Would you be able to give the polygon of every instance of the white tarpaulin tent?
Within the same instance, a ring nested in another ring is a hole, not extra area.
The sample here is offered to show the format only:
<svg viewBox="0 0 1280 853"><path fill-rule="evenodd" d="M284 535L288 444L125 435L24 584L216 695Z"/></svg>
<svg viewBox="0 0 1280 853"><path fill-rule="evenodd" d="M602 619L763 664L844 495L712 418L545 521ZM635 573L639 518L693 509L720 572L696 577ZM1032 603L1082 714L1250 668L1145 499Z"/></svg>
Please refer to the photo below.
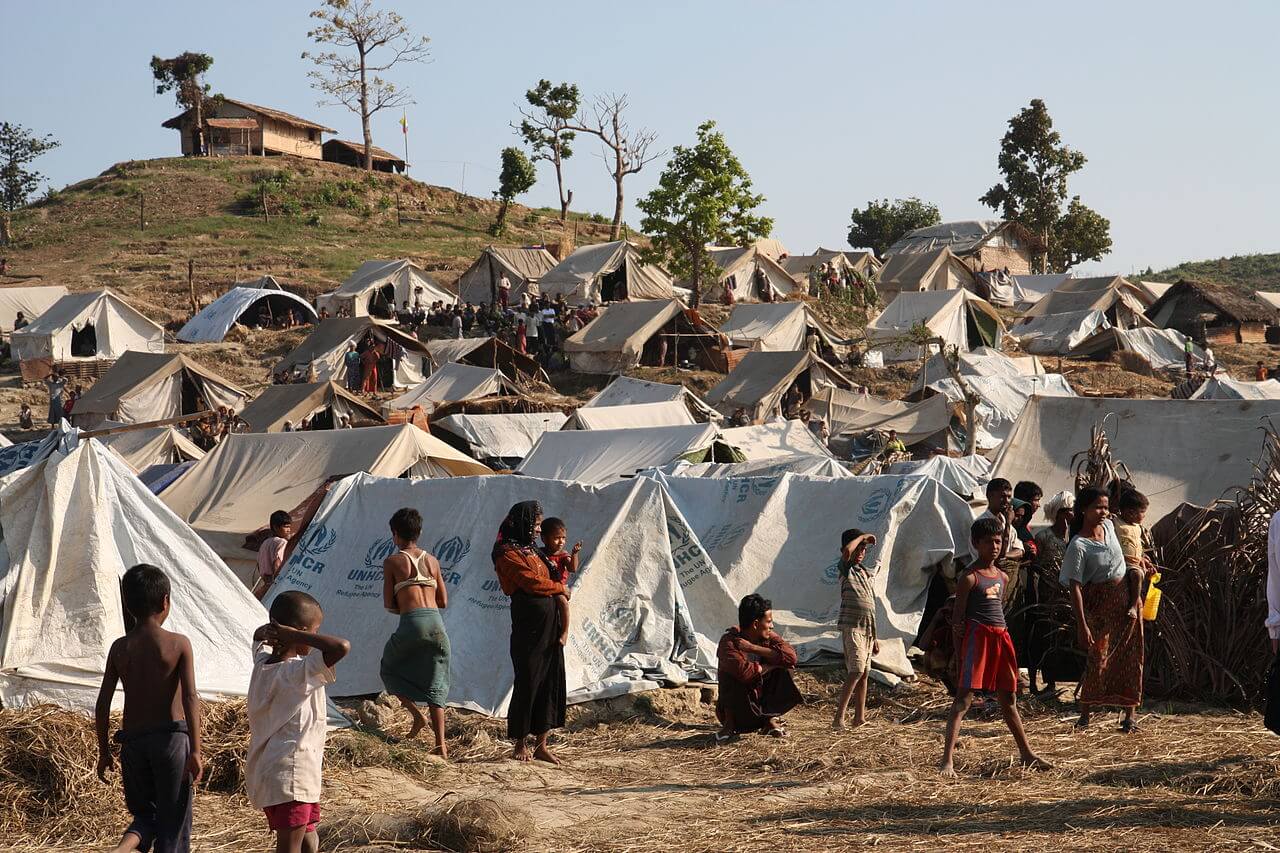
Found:
<svg viewBox="0 0 1280 853"><path fill-rule="evenodd" d="M362 471L392 477L458 477L492 473L488 468L413 425L307 432L231 434L164 492L161 498L228 562L230 566L247 579L251 574L256 554L242 546L247 535L266 526L270 513L281 509L289 511L301 505L328 479Z"/></svg>
<svg viewBox="0 0 1280 853"><path fill-rule="evenodd" d="M346 419L350 427L385 424L382 415L334 381L324 382L279 384L269 386L240 413L240 417L248 426L248 432L283 432L287 423L293 428L301 428L303 420L308 420L308 429L317 430L339 428L341 419Z"/></svg>
<svg viewBox="0 0 1280 853"><path fill-rule="evenodd" d="M204 308L187 322L177 334L177 340L192 343L222 341L231 327L247 314L248 325L256 325L261 307L265 304L269 309L273 318L282 316L284 312L297 311L304 321L313 323L317 321L316 311L307 300L291 292L279 289L244 286L235 286Z"/></svg>
<svg viewBox="0 0 1280 853"><path fill-rule="evenodd" d="M709 450L717 437L717 429L709 424L602 430L567 430L543 433L517 469L521 475L591 484L605 484L643 469L664 465L688 454Z"/></svg>
<svg viewBox="0 0 1280 853"><path fill-rule="evenodd" d="M983 347L967 353L960 353L957 367L961 376L1007 376L1011 377L1044 375L1046 370L1035 355L1012 358L994 349ZM951 372L943 356L936 354L929 358L913 382L913 395L921 394L928 385L941 380L951 378Z"/></svg>
<svg viewBox="0 0 1280 853"><path fill-rule="evenodd" d="M724 300L725 289L730 290L736 303L752 303L766 301L761 289L766 289L769 300L782 299L798 290L803 291L794 277L783 268L775 258L754 245L747 247L708 247L707 253L716 268L704 278L702 300L710 305ZM678 286L691 290L692 281L681 281Z"/></svg>
<svg viewBox="0 0 1280 853"><path fill-rule="evenodd" d="M901 293L966 289L976 293L979 283L973 271L946 247L924 253L902 253L889 256L876 279L876 287L883 303L890 303Z"/></svg>
<svg viewBox="0 0 1280 853"><path fill-rule="evenodd" d="M1150 327L1141 327L1128 330L1113 328L1101 330L1080 343L1070 354L1074 357L1106 358L1116 351L1131 353L1149 366L1152 370L1181 369L1185 367L1185 352L1186 336L1174 329L1158 329ZM1193 342L1192 349L1195 360L1201 363L1205 360L1204 350Z"/></svg>
<svg viewBox="0 0 1280 853"><path fill-rule="evenodd" d="M811 456L821 458L831 458L832 454L816 437L806 424L799 420L786 420L759 425L721 429L722 440L742 453L748 461L758 461L795 456Z"/></svg>
<svg viewBox="0 0 1280 853"><path fill-rule="evenodd" d="M453 646L468 652L452 656L450 704L497 716L505 713L511 689L509 600L497 585L489 553L498 526L511 504L536 498L546 514L571 519L571 535L587 543L574 584L566 662L567 688L571 701L646 689L696 676L714 678L716 640L735 621L738 598L757 591L774 599L776 626L806 660L823 651L840 653L840 640L835 625L839 606L838 549L840 532L853 524L879 537L871 558L885 567L875 578L882 665L908 675L905 646L916 635L931 577L928 569L955 552L966 553L971 512L964 502L925 477L828 479L782 476L735 479L645 477L600 488L520 477L423 481L388 480L361 475L340 482L327 497L274 588L307 590L326 608L326 629L352 641L352 651L338 672L331 696L357 696L380 691L379 653L396 620L382 608L381 563L394 550L385 521L399 506L416 506L428 521L419 544L439 559L451 601L442 615Z"/></svg>
<svg viewBox="0 0 1280 853"><path fill-rule="evenodd" d="M1057 287L1025 311L1026 318L1055 314L1075 313L1094 310L1103 312L1112 325L1121 328L1152 325L1145 315L1145 310L1152 302L1145 292L1120 276L1076 279L1068 277Z"/></svg>
<svg viewBox="0 0 1280 853"><path fill-rule="evenodd" d="M482 414L478 415L456 414L432 421L432 429L439 428L465 441L472 457L481 460L502 460L508 464L524 458L542 433L560 429L568 418L559 412L540 413Z"/></svg>
<svg viewBox="0 0 1280 853"><path fill-rule="evenodd" d="M886 361L907 361L921 358L921 347L908 339L921 327L927 328L932 337L940 337L945 345L958 347L962 353L982 346L999 347L1005 325L996 309L987 302L965 290L902 292L865 328L868 346L882 352Z"/></svg>
<svg viewBox="0 0 1280 853"><path fill-rule="evenodd" d="M827 421L831 437L860 435L873 430L884 432L894 430L907 448L949 431L952 416L951 408L945 398L935 395L916 403L882 400L866 394L845 392L834 389L825 389L806 404L813 415ZM945 446L945 439L938 439Z"/></svg>
<svg viewBox="0 0 1280 853"><path fill-rule="evenodd" d="M96 359L118 359L127 351L164 353L164 330L160 325L150 320L109 290L70 293L62 297L26 327L13 333L11 340L15 354L21 360L46 358L61 361L79 358Z"/></svg>
<svg viewBox="0 0 1280 853"><path fill-rule="evenodd" d="M203 458L206 453L181 432L171 426L161 426L99 436L95 438L122 458L134 471L140 473L152 465L174 465Z"/></svg>
<svg viewBox="0 0 1280 853"><path fill-rule="evenodd" d="M442 339L423 342L427 352L430 371L436 370L450 363L456 362L473 366L498 369L508 378L516 382L533 379L549 382L545 371L534 356L519 352L498 338L491 337Z"/></svg>
<svg viewBox="0 0 1280 853"><path fill-rule="evenodd" d="M327 308L332 316L343 308L348 309L351 317L375 315L390 318L407 302L411 305L428 306L438 301L451 305L456 302L455 296L440 285L423 269L408 259L366 261L333 292L319 296L316 300L317 308Z"/></svg>
<svg viewBox="0 0 1280 853"><path fill-rule="evenodd" d="M20 311L28 323L33 321L69 292L63 285L49 285L47 286L0 287L0 330L13 331L17 315Z"/></svg>
<svg viewBox="0 0 1280 853"><path fill-rule="evenodd" d="M992 461L980 456L954 457L935 455L923 460L915 460L892 463L884 467L883 473L900 476L915 475L929 477L966 500L982 496L986 485L991 478Z"/></svg>
<svg viewBox="0 0 1280 853"><path fill-rule="evenodd" d="M1013 299L1015 308L1021 311L1025 311L1038 302L1069 279L1071 275L1064 273L1049 274L1013 275Z"/></svg>
<svg viewBox="0 0 1280 853"><path fill-rule="evenodd" d="M670 476L683 477L700 477L718 479L753 477L774 477L785 473L834 478L850 478L856 476L832 456L805 455L784 455L736 463L692 463L681 461L664 466L659 469Z"/></svg>
<svg viewBox="0 0 1280 853"><path fill-rule="evenodd" d="M458 299L463 302L495 304L499 302L499 283L505 274L510 286L509 305L518 305L522 295L527 292L532 296L539 294L538 283L542 276L556 265L556 258L543 247L499 247L491 245L485 248L477 259L460 277L457 283Z"/></svg>
<svg viewBox="0 0 1280 853"><path fill-rule="evenodd" d="M976 376L964 378L965 385L981 399L975 409L977 435L976 446L979 451L995 450L1004 442L1027 403L1033 396L1074 397L1076 393L1061 374L1045 374L1036 376ZM963 403L965 395L952 378L934 382L928 387L954 403Z"/></svg>
<svg viewBox="0 0 1280 853"><path fill-rule="evenodd" d="M573 371L583 373L620 373L638 365L646 345L666 324L679 316L685 309L677 300L671 299L665 301L654 299L632 303L616 303L605 307L596 318L564 341L564 348Z"/></svg>
<svg viewBox="0 0 1280 853"><path fill-rule="evenodd" d="M639 249L624 240L605 243L579 247L553 268L543 274L538 285L540 293L549 297L562 296L571 304L596 304L634 300L666 300L675 297L670 276L659 267L641 263Z"/></svg>
<svg viewBox="0 0 1280 853"><path fill-rule="evenodd" d="M1004 444L993 470L993 476L1037 482L1047 494L1074 487L1072 456L1091 447L1091 429L1104 419L1113 459L1128 466L1133 484L1151 501L1146 523L1154 524L1185 501L1204 506L1219 498L1231 487L1247 485L1254 473L1251 460L1260 458L1263 419L1280 416L1280 401L1153 400L1032 397Z"/></svg>
<svg viewBox="0 0 1280 853"><path fill-rule="evenodd" d="M744 409L752 423L760 423L780 412L782 399L793 383L799 383L806 396L817 395L825 386L851 390L854 385L836 369L810 352L771 352L753 351L748 353L725 378L707 392L706 401L724 415L732 417L737 409Z"/></svg>
<svg viewBox="0 0 1280 853"><path fill-rule="evenodd" d="M1254 296L1265 305L1274 309L1280 310L1280 292L1271 292L1257 291Z"/></svg>
<svg viewBox="0 0 1280 853"><path fill-rule="evenodd" d="M624 376L618 376L583 406L584 408L682 400L700 420L719 420L721 415L681 385L661 383Z"/></svg>
<svg viewBox="0 0 1280 853"><path fill-rule="evenodd" d="M108 420L123 424L141 423L172 418L226 407L235 412L242 411L250 397L249 393L183 355L127 351L119 358L75 404L72 420L77 427L93 428Z"/></svg>
<svg viewBox="0 0 1280 853"><path fill-rule="evenodd" d="M427 346L415 338L371 317L328 318L315 326L310 333L272 369L273 376L299 370L305 375L314 369L314 381L332 380L345 385L346 373L343 359L352 344L358 345L368 335L385 345L392 340L406 351L396 368L392 380L395 388L409 388L423 381L429 353ZM384 358L383 367L389 363Z"/></svg>
<svg viewBox="0 0 1280 853"><path fill-rule="evenodd" d="M807 349L807 336L811 329L818 338L834 348L848 346L848 341L842 339L802 301L801 302L766 303L735 306L729 317L719 328L720 333L726 336L733 346L770 351L798 351Z"/></svg>
<svg viewBox="0 0 1280 853"><path fill-rule="evenodd" d="M475 367L455 362L450 362L437 369L423 382L410 390L386 403L386 408L392 410L406 410L417 406L428 412L432 411L437 405L505 394L518 394L520 390L497 369Z"/></svg>
<svg viewBox="0 0 1280 853"><path fill-rule="evenodd" d="M1011 329L1009 335L1017 340L1024 351L1041 355L1067 355L1081 343L1097 332L1111 327L1103 312L1092 310L1065 314L1053 314L1036 317Z"/></svg>
<svg viewBox="0 0 1280 853"><path fill-rule="evenodd" d="M1210 377L1191 395L1189 399L1222 400L1249 400L1280 399L1280 381L1273 379L1258 382L1238 381L1225 374L1219 373Z"/></svg>
<svg viewBox="0 0 1280 853"><path fill-rule="evenodd" d="M206 696L245 695L251 668L250 644L253 631L268 619L263 608L217 556L194 532L148 491L123 462L91 439L66 452L57 452L26 469L0 479L0 525L5 533L0 559L4 601L0 649L0 702L10 708L49 702L86 711L94 705L110 644L125 632L118 580L129 567L144 562L162 567L172 582L172 611L165 627L188 636L194 653L196 684Z"/></svg>
<svg viewBox="0 0 1280 853"><path fill-rule="evenodd" d="M673 401L612 406L580 407L566 422L562 428L568 430L626 429L644 427L690 425L697 423L683 401Z"/></svg>

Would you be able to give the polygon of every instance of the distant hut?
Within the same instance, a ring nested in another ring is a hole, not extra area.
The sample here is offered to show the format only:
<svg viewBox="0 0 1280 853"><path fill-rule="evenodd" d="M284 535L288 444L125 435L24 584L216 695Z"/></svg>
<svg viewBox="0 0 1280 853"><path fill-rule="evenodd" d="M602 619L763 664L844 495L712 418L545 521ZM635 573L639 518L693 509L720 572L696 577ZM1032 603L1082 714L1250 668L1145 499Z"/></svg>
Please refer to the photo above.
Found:
<svg viewBox="0 0 1280 853"><path fill-rule="evenodd" d="M203 119L206 150L198 151L198 134L193 110L186 111L164 122L161 127L180 130L182 155L187 156L206 154L212 156L257 155L267 156L285 154L319 160L323 158L321 134L325 132L334 133L333 129L288 113L223 96L213 100L213 105L206 109Z"/></svg>
<svg viewBox="0 0 1280 853"><path fill-rule="evenodd" d="M323 144L323 159L328 162L332 162L359 168L364 167L364 144L336 139L330 139ZM373 170L390 173L404 173L406 166L405 160L377 146L371 146Z"/></svg>
<svg viewBox="0 0 1280 853"><path fill-rule="evenodd" d="M1266 343L1266 327L1277 323L1277 312L1261 302L1250 298L1224 285L1182 280L1173 286L1147 310L1147 314L1158 327L1174 329L1196 340L1203 340L1209 344L1240 343Z"/></svg>

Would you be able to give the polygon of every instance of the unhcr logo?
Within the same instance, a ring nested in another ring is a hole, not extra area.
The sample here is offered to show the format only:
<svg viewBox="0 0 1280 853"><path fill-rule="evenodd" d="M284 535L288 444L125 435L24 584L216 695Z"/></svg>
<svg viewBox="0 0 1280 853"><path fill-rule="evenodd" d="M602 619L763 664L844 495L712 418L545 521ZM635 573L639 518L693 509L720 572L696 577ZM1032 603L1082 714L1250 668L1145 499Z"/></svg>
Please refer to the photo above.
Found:
<svg viewBox="0 0 1280 853"><path fill-rule="evenodd" d="M464 539L458 536L440 539L435 545L432 552L440 564L443 571L456 568L468 555L471 547L470 539Z"/></svg>
<svg viewBox="0 0 1280 853"><path fill-rule="evenodd" d="M894 501L895 491L881 488L872 492L863 503L860 510L860 520L864 522L876 520L887 514Z"/></svg>
<svg viewBox="0 0 1280 853"><path fill-rule="evenodd" d="M828 585L834 585L839 582L841 573L839 559L835 562L823 569L823 582Z"/></svg>
<svg viewBox="0 0 1280 853"><path fill-rule="evenodd" d="M375 541L369 548L364 562L366 570L380 569L384 561L397 550L392 539L387 537Z"/></svg>
<svg viewBox="0 0 1280 853"><path fill-rule="evenodd" d="M332 549L337 539L337 531L322 524L311 526L299 541L298 550L314 555L322 554Z"/></svg>

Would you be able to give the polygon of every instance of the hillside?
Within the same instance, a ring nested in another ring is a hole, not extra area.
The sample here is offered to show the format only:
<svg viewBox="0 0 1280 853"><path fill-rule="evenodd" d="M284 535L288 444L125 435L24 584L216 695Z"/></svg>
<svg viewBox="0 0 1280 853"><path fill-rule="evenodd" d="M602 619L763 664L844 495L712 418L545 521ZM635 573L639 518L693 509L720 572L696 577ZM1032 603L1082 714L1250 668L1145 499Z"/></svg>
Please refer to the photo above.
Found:
<svg viewBox="0 0 1280 853"><path fill-rule="evenodd" d="M1280 253L1243 255L1213 260L1187 262L1165 270L1140 274L1139 278L1158 281L1175 282L1183 278L1218 283L1232 286L1246 293L1258 291L1280 291Z"/></svg>
<svg viewBox="0 0 1280 853"><path fill-rule="evenodd" d="M190 316L187 263L194 260L196 292L205 303L220 294L233 282L271 273L308 297L332 289L367 259L410 257L450 285L488 243L558 245L562 226L553 215L513 204L506 234L498 241L488 233L498 204L396 175L363 172L341 165L294 158L237 157L212 159L178 158L118 163L97 177L77 183L14 215L14 244L6 249L10 273L2 283L63 284L74 290L110 286L151 317L172 325ZM608 239L608 226L576 216L565 235L581 244ZM145 202L146 229L139 229L140 198ZM264 194L268 217L261 214Z"/></svg>

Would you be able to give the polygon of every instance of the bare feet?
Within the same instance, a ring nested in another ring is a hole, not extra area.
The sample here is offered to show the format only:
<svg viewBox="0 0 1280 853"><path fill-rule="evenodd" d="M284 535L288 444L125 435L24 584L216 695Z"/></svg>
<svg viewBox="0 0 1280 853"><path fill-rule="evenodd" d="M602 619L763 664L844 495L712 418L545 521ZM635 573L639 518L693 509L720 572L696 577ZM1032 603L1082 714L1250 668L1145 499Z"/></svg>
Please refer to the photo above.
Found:
<svg viewBox="0 0 1280 853"><path fill-rule="evenodd" d="M523 762L529 762L532 757L527 745L523 740L515 745L512 756L512 759Z"/></svg>
<svg viewBox="0 0 1280 853"><path fill-rule="evenodd" d="M842 719L836 718L833 722L831 727L833 731L841 731L845 729L845 725Z"/></svg>
<svg viewBox="0 0 1280 853"><path fill-rule="evenodd" d="M1032 753L1029 753L1021 758L1021 766L1026 769L1037 771L1046 771L1052 769L1052 765Z"/></svg>
<svg viewBox="0 0 1280 853"><path fill-rule="evenodd" d="M943 777L950 778L958 778L958 775L954 769L952 762L944 762L939 765L939 772Z"/></svg>
<svg viewBox="0 0 1280 853"><path fill-rule="evenodd" d="M442 744L435 747L431 752L432 755L436 755L448 761L448 754L447 747Z"/></svg>
<svg viewBox="0 0 1280 853"><path fill-rule="evenodd" d="M1138 620L1140 613L1139 609L1135 604L1128 609L1127 614L1128 618Z"/></svg>
<svg viewBox="0 0 1280 853"><path fill-rule="evenodd" d="M1075 729L1080 730L1087 729L1090 724L1090 715L1087 713L1082 713L1074 725Z"/></svg>
<svg viewBox="0 0 1280 853"><path fill-rule="evenodd" d="M139 848L141 841L140 837L134 832L126 832L118 845L111 853L131 853Z"/></svg>
<svg viewBox="0 0 1280 853"><path fill-rule="evenodd" d="M539 745L533 754L533 757L539 760L556 765L560 765L562 763L560 759L552 753L546 745Z"/></svg>
<svg viewBox="0 0 1280 853"><path fill-rule="evenodd" d="M865 718L859 717L855 717L852 723L852 728L857 728L863 726L866 722Z"/></svg>
<svg viewBox="0 0 1280 853"><path fill-rule="evenodd" d="M425 717L420 714L418 714L413 717L413 722L408 734L408 739L415 739L427 724Z"/></svg>

